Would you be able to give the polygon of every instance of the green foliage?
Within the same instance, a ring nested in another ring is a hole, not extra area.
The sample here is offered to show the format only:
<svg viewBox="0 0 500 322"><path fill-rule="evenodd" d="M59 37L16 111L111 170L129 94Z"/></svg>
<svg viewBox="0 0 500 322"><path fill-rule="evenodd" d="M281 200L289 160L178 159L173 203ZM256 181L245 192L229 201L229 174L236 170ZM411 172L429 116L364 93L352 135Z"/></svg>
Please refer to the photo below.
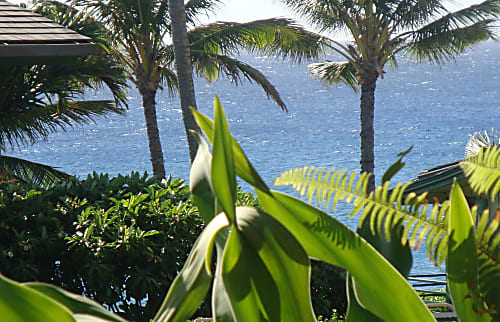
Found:
<svg viewBox="0 0 500 322"><path fill-rule="evenodd" d="M500 147L496 146L488 149L481 149L477 155L468 158L462 162L462 166L466 175L468 176L472 188L477 191L478 194L488 194L493 200L500 191Z"/></svg>
<svg viewBox="0 0 500 322"><path fill-rule="evenodd" d="M203 226L202 221L190 199L189 188L179 179L172 179L163 183L139 173L111 178L107 175L94 174L83 181L60 183L47 190L28 185L2 185L0 195L0 271L7 276L19 281L40 281L57 285L75 293L86 295L131 320L146 320L154 315L160 304L166 290L182 267L186 257ZM206 316L207 307L199 312Z"/></svg>
<svg viewBox="0 0 500 322"><path fill-rule="evenodd" d="M408 184L399 183L390 190L388 181L374 191L368 194L366 190L367 176L348 175L343 171L327 171L312 167L304 167L284 172L275 182L279 185L291 185L311 201L316 195L316 203L327 207L332 203L334 210L338 200L343 200L354 205L351 215L361 213L360 226L368 223L372 232L378 235L385 235L389 241L392 236L387 232L399 224L403 224L401 239L401 243L409 242L412 247L417 247L425 240L429 257L439 264L445 259L447 263L448 282L454 305L459 316L465 320L484 321L496 320L500 317L498 288L500 284L500 238L498 213L492 217L487 210L478 216L476 207L470 208L458 184L453 185L449 201L428 208L426 193L418 196L412 193L403 199L403 193ZM495 203L498 184L498 161L500 153L497 147L482 148L476 156L472 156L461 162L471 187L477 195L490 195L489 203Z"/></svg>
<svg viewBox="0 0 500 322"><path fill-rule="evenodd" d="M237 143L221 123L221 106L215 101L216 119L215 123L195 110L195 117L214 147L219 143L232 150L232 155L219 153L209 157L207 148L197 154L197 159L207 161L193 163L193 173L199 174L198 185L210 189L216 184L214 179L207 176L212 171L202 171L194 167L210 168L220 162L224 164L216 174L227 179L218 179L217 184L222 186L212 190L216 193L211 197L192 187L200 199L206 198L207 211L215 214L217 209L224 209L210 223L221 227L222 218L226 218L226 225L231 226L231 231L212 229L213 238L208 240L216 240L218 259L216 265L214 286L212 290L212 314L217 318L236 320L242 319L303 321L313 319L309 282L310 265L308 256L345 268L356 278L354 288L360 303L379 316L387 320L408 320L423 321L432 320L432 316L418 296L400 274L378 253L361 238L330 216L300 201L269 189L257 173ZM226 195L232 188L227 186L231 181L230 162L235 162L236 174L254 186L264 210L239 206L234 217L226 212L232 208ZM181 312L181 307L175 303L183 303L182 308L183 313L191 311L184 308L187 299L195 295L200 299L207 289L193 288L187 293L183 283L176 283L170 290L158 316L163 316L168 312ZM197 276L198 267L186 265L176 280L184 280L187 275ZM194 262L209 262L208 253L193 249L191 253ZM380 289L400 296L389 299L380 296ZM187 319L189 315L179 314L175 320ZM188 302L191 307L197 307L198 302ZM210 200L215 201L209 210ZM224 250L219 253L219 246ZM372 269L366 270L367 265Z"/></svg>
<svg viewBox="0 0 500 322"><path fill-rule="evenodd" d="M364 173L358 176L356 173L346 174L344 170L335 171L312 167L304 167L291 170L284 173L275 181L275 185L291 185L311 202L315 198L318 205L328 208L331 204L334 212L338 201L344 200L348 203L352 203L354 208L350 215L361 214L360 224L368 219L370 229L373 234L381 232L390 240L393 235L391 231L400 224L404 223L405 227L401 236L402 245L409 243L410 247L418 248L424 239L427 250L431 258L438 264L442 263L446 256L447 241L448 237L446 225L449 203L437 204L430 207L425 201L427 193L419 195L412 193L403 199L403 192L410 183L404 184L399 183L391 189L389 180L371 193L367 193L368 175Z"/></svg>
<svg viewBox="0 0 500 322"><path fill-rule="evenodd" d="M180 272L172 284L154 320L183 321L193 315L211 288L212 316L218 320L315 321L310 286L311 258L346 269L347 291L349 302L346 320L434 321L432 314L401 274L363 238L324 212L288 195L270 190L264 183L229 132L222 108L216 98L214 122L195 110L195 117L214 147L214 155L210 154L207 143L197 134L200 146L191 174L192 192L207 223ZM402 195L407 185L399 184L390 192L388 181L374 191L367 193L368 176L329 171L323 176L324 169L302 169L285 173L277 182L281 184L296 184L295 188L312 198L315 192L319 203L336 203L339 199L354 203L354 213L361 212L361 222L367 222L372 233L390 240L399 224L404 231L395 239L412 241L433 238L439 233L437 246L428 247L430 258L446 258L448 282L455 309L461 320L496 321L499 317L497 292L500 278L498 215L491 219L487 211L478 217L474 207L471 211L458 183L453 186L449 201L445 207L426 208L425 195L410 195L402 201ZM155 217L162 217L160 192L146 189L135 193L127 192L120 199L109 197L113 207L94 216L95 220L90 222L87 212L95 212L95 207L86 207L78 217L76 232L69 239L73 248L83 245L90 248L97 258L111 248L114 261L122 262L118 251L137 249L160 235L160 231L143 229L141 211L147 209L145 221L152 220L147 214L157 211ZM254 186L262 208L236 206L236 174ZM79 299L52 288L47 294L72 308L99 315L102 311ZM4 297L10 289L21 289L25 286L13 282L0 285L0 292ZM121 225L108 246L105 231L116 223ZM137 279L143 287L147 278L128 272L125 284ZM40 191L29 190L19 199L26 200L42 195ZM87 200L69 199L73 208L86 206ZM19 295L20 301L35 301L33 292ZM47 307L37 309L43 314L60 304L47 302ZM20 311L12 303L2 309L9 313ZM111 262L94 269L94 273L108 270ZM98 191L99 179L85 189ZM142 258L149 255L147 247L140 249ZM489 189L491 184L487 182L475 189ZM120 304L127 305L134 301L128 297ZM470 181L477 181L476 172L471 172ZM440 230L432 231L435 222L439 223ZM0 202L11 201L2 194ZM381 296L382 291L392 296Z"/></svg>
<svg viewBox="0 0 500 322"><path fill-rule="evenodd" d="M1 64L0 69L2 76L0 84L0 151L2 155L9 147L31 144L58 130L65 130L77 124L83 124L93 121L98 117L110 113L123 113L125 102L126 75L123 68L108 51L110 44L105 40L106 30L102 24L88 16L80 14L66 5L54 2L39 2L36 7L36 11L60 24L88 36L99 45L96 55L77 57L65 64ZM51 167L15 158L0 155L0 176L4 178L32 182L39 185L49 185L61 179L67 179L69 176ZM98 89L106 86L113 95L113 100L84 100L83 96L85 89Z"/></svg>

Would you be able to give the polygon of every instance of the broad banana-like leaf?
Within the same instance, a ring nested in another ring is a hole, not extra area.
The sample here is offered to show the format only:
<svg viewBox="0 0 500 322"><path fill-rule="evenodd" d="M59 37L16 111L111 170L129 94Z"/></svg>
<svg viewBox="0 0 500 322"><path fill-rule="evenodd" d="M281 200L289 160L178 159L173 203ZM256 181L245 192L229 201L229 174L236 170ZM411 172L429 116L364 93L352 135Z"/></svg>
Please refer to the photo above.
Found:
<svg viewBox="0 0 500 322"><path fill-rule="evenodd" d="M346 321L350 322L363 321L368 321L372 322L383 321L361 306L355 292L354 287L354 283L350 274L347 274L346 283L348 306L346 314Z"/></svg>
<svg viewBox="0 0 500 322"><path fill-rule="evenodd" d="M370 228L370 220L363 220L358 228L356 232L371 245L386 259L407 279L411 269L413 261L411 250L408 243L404 247L401 242L401 236L404 228L402 224L394 226L390 231L392 240L388 241L385 235L385 230L381 230L375 235ZM383 321L362 307L357 296L353 296L357 291L363 292L362 286L353 281L347 286L349 286L348 292L352 292L352 296L348 296L349 302L348 311L346 316L351 316L350 321ZM382 220L387 220L387 217Z"/></svg>
<svg viewBox="0 0 500 322"><path fill-rule="evenodd" d="M212 276L210 268L215 238L220 230L229 225L229 222L224 214L220 214L213 219L205 228L195 243L187 260L182 270L177 276L172 284L160 309L153 320L158 321L184 321L190 317L197 309L206 295L210 287Z"/></svg>
<svg viewBox="0 0 500 322"><path fill-rule="evenodd" d="M310 270L309 258L300 244L292 234L283 225L263 211L250 207L237 207L238 228L233 227L226 245L223 262L223 275L224 283L232 305L236 320L241 321L315 321L309 290Z"/></svg>
<svg viewBox="0 0 500 322"><path fill-rule="evenodd" d="M425 305L401 274L372 247L368 243L335 219L317 209L294 198L278 192L270 191L243 152L237 141L233 137L230 142L233 146L236 174L255 187L260 200L266 211L288 229L304 248L309 256L348 269L364 291L358 294L362 304L368 309L385 320L392 321L434 321L432 315ZM214 126L212 120L197 111L194 115L210 142L214 140ZM231 253L236 255L240 253L243 246L243 240L240 236L236 236L234 249L230 249ZM387 297L388 294L397 294L397 297ZM237 260L233 265L239 264Z"/></svg>
<svg viewBox="0 0 500 322"><path fill-rule="evenodd" d="M232 225L235 221L236 183L236 177L234 165L232 144L227 121L225 117L224 111L217 97L216 96L214 102L215 116L214 133L212 166L211 170L212 186L216 195L217 199L220 203L228 217Z"/></svg>
<svg viewBox="0 0 500 322"><path fill-rule="evenodd" d="M216 239L217 259L217 263L213 286L212 293L212 311L215 317L216 321L221 322L232 322L235 320L230 301L227 295L227 292L223 280L222 276L223 258L224 248L227 240L228 232L224 228L218 235Z"/></svg>
<svg viewBox="0 0 500 322"><path fill-rule="evenodd" d="M235 167L237 175L254 187L256 187L262 191L269 191L268 187L263 180L259 175L253 166L249 161L241 147L231 135L231 142L233 149L233 155L235 162ZM204 133L207 137L210 143L213 144L213 139L214 123L210 118L196 110L192 110L195 118L198 124Z"/></svg>
<svg viewBox="0 0 500 322"><path fill-rule="evenodd" d="M75 319L67 308L61 304L47 296L29 287L9 279L0 274L0 317L2 321L16 322L31 321L35 322L56 321L75 321Z"/></svg>
<svg viewBox="0 0 500 322"><path fill-rule="evenodd" d="M198 208L199 212L205 223L209 223L216 214L216 201L211 182L211 164L212 156L209 150L208 144L206 142L198 132L192 132L192 134L198 142L198 148L197 153L191 167L190 176L190 188L194 201Z"/></svg>
<svg viewBox="0 0 500 322"><path fill-rule="evenodd" d="M96 321L108 321L125 322L126 320L115 314L107 310L98 303L88 298L64 290L56 286L44 283L25 283L24 285L39 292L63 305L73 313L79 322L79 318L85 318L92 319Z"/></svg>
<svg viewBox="0 0 500 322"><path fill-rule="evenodd" d="M363 239L337 220L322 211L288 195L274 191L269 194L256 190L259 198L265 210L284 225L297 239L307 252L309 256L346 269L353 277L360 286L357 294L361 304L371 312L387 321L434 321L432 315L418 295L399 272L381 255ZM392 297L385 296L389 294L398 294ZM412 312L409 316L408 312Z"/></svg>
<svg viewBox="0 0 500 322"><path fill-rule="evenodd" d="M450 198L450 212L448 228L449 233L448 252L448 256L446 262L447 276L450 292L455 309L461 321L491 321L491 317L485 313L481 314L483 310L480 300L478 274L478 261L473 219L466 199L458 183L455 181L452 188Z"/></svg>
<svg viewBox="0 0 500 322"><path fill-rule="evenodd" d="M404 247L401 242L404 227L401 223L390 230L391 238L389 242L386 236L384 230L380 230L377 234L373 234L370 228L370 220L366 220L361 223L361 225L356 232L369 243L382 255L407 279L412 266L413 260L411 249L408 242Z"/></svg>

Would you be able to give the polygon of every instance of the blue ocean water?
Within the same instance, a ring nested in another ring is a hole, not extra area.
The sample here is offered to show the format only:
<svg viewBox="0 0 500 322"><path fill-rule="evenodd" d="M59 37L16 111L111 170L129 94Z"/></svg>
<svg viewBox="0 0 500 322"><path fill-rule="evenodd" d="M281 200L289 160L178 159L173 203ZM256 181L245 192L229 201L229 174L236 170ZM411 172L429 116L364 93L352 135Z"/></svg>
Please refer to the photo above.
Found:
<svg viewBox="0 0 500 322"><path fill-rule="evenodd" d="M267 98L258 86L245 82L236 88L230 81L222 79L211 84L199 78L195 82L198 108L211 116L214 93L218 95L226 110L232 132L265 180L270 183L285 170L306 165L342 168L352 171L359 170L359 94L344 86L329 87L310 77L305 65L290 64L273 57L243 55L241 59L262 71L277 87L289 109L288 113L282 112L276 104ZM398 69L387 68L385 77L377 83L375 115L376 149L376 173L378 181L386 168L396 160L396 154L413 145L415 149L406 157L407 165L393 180L408 181L424 169L463 158L466 141L473 132L500 126L500 44L489 42L476 47L444 66L410 62L402 56ZM66 172L82 177L94 171L112 174L151 171L141 97L134 88L129 90L129 109L125 116L111 115L91 124L50 135L47 140L12 151L12 155L55 166ZM157 98L160 133L164 151L166 171L176 177L188 179L189 159L178 100L162 91ZM438 272L427 259L424 251L418 251L414 260L414 272ZM348 219L349 207L340 207L335 215L351 227L356 228L357 218ZM109 95L104 92L88 93L88 97L102 98ZM281 189L294 194L290 189Z"/></svg>

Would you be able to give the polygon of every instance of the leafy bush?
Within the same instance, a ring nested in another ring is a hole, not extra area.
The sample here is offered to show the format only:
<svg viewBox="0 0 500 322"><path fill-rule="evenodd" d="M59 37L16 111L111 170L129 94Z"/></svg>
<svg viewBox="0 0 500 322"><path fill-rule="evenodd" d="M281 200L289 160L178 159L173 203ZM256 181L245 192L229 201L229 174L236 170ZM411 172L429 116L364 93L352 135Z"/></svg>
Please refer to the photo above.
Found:
<svg viewBox="0 0 500 322"><path fill-rule="evenodd" d="M131 320L146 320L152 317L158 308L170 284L182 267L189 251L202 228L203 224L196 207L191 202L189 189L181 179L170 179L164 182L135 173L110 179L107 175L94 174L85 180L59 184L48 190L28 185L2 185L0 195L0 270L5 275L18 281L30 281L35 280L54 284L76 293L83 294L105 305L114 311L121 311L123 316ZM204 314L205 306L199 313ZM251 201L247 195L241 194Z"/></svg>
<svg viewBox="0 0 500 322"><path fill-rule="evenodd" d="M191 201L189 188L179 179L169 179L166 183L137 173L111 178L106 174L94 174L81 181L60 183L47 190L33 185L0 185L0 270L4 275L19 281L39 281L54 284L76 293L90 297L130 320L148 320L156 312L167 289L184 264L185 259L203 227L197 208ZM318 313L327 316L334 307L341 313L345 313L345 280L335 267L318 263L314 266L312 289L314 305ZM239 190L237 196L237 205L261 207L257 199L250 193ZM207 300L196 314L207 316L211 315Z"/></svg>

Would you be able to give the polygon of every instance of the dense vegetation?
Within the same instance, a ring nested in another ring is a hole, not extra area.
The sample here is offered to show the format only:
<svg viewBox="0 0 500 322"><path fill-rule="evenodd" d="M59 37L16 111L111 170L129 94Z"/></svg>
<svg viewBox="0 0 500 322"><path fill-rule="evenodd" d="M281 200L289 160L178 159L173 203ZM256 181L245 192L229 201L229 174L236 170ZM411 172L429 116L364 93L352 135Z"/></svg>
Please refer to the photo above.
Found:
<svg viewBox="0 0 500 322"><path fill-rule="evenodd" d="M80 182L60 183L48 190L28 185L1 185L0 197L0 269L6 276L21 281L41 281L58 285L70 291L88 296L116 311L122 311L125 318L132 320L146 320L154 315L169 285L182 267L191 247L203 226L202 221L190 199L189 188L179 179L162 182L137 173L113 178L95 174Z"/></svg>
<svg viewBox="0 0 500 322"><path fill-rule="evenodd" d="M111 178L107 175L95 173L84 180L60 183L47 190L34 185L0 185L0 270L4 275L19 281L40 281L54 284L76 293L92 298L124 316L128 320L143 321L153 317L173 279L182 268L191 248L204 225L197 208L192 201L189 189L180 178L161 182L151 177L137 173ZM313 284L314 304L322 315L328 316L334 308L340 313L345 312L346 303L343 274L336 269L319 263L314 268L314 280ZM239 192L237 204L259 206L252 194ZM197 313L202 316L210 316L209 304L203 304Z"/></svg>

